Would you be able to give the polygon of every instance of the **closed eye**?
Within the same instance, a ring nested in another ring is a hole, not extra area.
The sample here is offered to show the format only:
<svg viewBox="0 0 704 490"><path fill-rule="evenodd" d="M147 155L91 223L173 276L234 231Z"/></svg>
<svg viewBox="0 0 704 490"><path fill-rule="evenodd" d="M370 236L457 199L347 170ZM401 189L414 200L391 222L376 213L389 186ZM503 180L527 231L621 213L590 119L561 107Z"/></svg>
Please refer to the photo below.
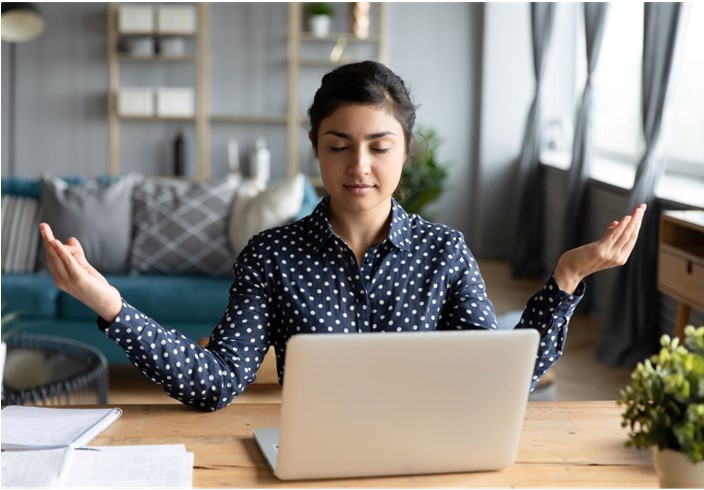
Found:
<svg viewBox="0 0 704 490"><path fill-rule="evenodd" d="M330 151L331 151L334 153L342 152L343 151L349 148L347 147L330 147Z"/></svg>
<svg viewBox="0 0 704 490"><path fill-rule="evenodd" d="M376 153L382 154L387 153L390 151L390 148L372 148L372 151Z"/></svg>

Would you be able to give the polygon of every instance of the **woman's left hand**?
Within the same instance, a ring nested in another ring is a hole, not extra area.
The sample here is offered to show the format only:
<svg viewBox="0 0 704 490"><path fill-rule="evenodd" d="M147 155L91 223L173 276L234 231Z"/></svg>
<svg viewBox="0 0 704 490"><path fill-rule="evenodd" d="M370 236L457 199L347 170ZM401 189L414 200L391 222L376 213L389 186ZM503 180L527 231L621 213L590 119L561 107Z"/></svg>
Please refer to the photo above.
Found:
<svg viewBox="0 0 704 490"><path fill-rule="evenodd" d="M626 216L620 221L613 221L608 227L601 239L565 252L560 258L553 274L554 278L561 290L569 293L573 293L581 281L590 274L609 268L625 264L636 242L646 207L644 203L635 208L631 214Z"/></svg>

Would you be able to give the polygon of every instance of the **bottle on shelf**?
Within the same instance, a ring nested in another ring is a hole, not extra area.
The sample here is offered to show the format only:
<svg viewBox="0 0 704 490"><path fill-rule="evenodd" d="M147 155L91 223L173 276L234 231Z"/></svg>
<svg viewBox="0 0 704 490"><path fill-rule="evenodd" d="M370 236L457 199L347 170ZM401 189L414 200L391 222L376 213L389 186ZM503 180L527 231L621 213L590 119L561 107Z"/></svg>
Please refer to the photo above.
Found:
<svg viewBox="0 0 704 490"><path fill-rule="evenodd" d="M240 174L239 146L236 139L231 139L228 143L228 161L229 169L230 173L235 174Z"/></svg>
<svg viewBox="0 0 704 490"><path fill-rule="evenodd" d="M255 150L252 152L250 161L252 178L256 181L258 186L263 189L265 188L270 177L270 171L271 155L270 151L266 146L265 138L261 137L257 139Z"/></svg>
<svg viewBox="0 0 704 490"><path fill-rule="evenodd" d="M175 176L185 176L187 172L186 165L186 144L184 135L182 130L179 130L176 135L173 142L173 171Z"/></svg>

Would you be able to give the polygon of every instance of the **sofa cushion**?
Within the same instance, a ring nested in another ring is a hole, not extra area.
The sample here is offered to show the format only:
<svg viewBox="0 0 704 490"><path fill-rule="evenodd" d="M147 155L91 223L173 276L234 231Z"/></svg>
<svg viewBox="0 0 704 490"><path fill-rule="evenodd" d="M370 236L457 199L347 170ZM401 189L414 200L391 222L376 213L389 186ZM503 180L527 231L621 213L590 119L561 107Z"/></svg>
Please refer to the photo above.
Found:
<svg viewBox="0 0 704 490"><path fill-rule="evenodd" d="M58 315L58 299L60 292L56 287L51 276L45 272L35 274L3 274L1 283L2 309L3 313L16 313L19 317L17 321L21 322L23 317L46 317L53 318Z"/></svg>
<svg viewBox="0 0 704 490"><path fill-rule="evenodd" d="M130 271L141 274L149 273L174 274L203 274L211 276L227 275L231 273L234 257L227 244L227 224L234 196L240 182L238 178L229 177L218 183L163 182L150 179L135 188L133 195L134 209L134 233L130 261Z"/></svg>
<svg viewBox="0 0 704 490"><path fill-rule="evenodd" d="M213 328L221 317L227 304L232 278L219 278L200 276L187 276L143 275L137 276L105 275L109 282L119 290L123 298L144 313L162 324L199 322L212 323ZM96 314L70 296L62 293L59 299L60 315L62 319L77 319L96 318Z"/></svg>
<svg viewBox="0 0 704 490"><path fill-rule="evenodd" d="M39 231L38 227L40 210L39 201L33 198L3 195L1 204L2 224L1 238L2 258L2 273L28 273L35 271L39 241Z"/></svg>
<svg viewBox="0 0 704 490"><path fill-rule="evenodd" d="M101 272L122 272L126 271L130 248L132 221L132 202L131 198L133 187L140 177L135 174L129 174L110 183L93 179L81 185L69 185L64 179L47 175L42 176L41 185L42 214L40 219L51 225L55 237L65 242L69 237L74 236L79 240L89 262ZM40 264L47 269L45 253L40 253Z"/></svg>
<svg viewBox="0 0 704 490"><path fill-rule="evenodd" d="M235 255L239 255L252 236L267 229L285 224L291 221L299 211L303 203L305 178L303 174L297 174L281 183L265 189L260 189L254 180L246 181L240 188L235 199L230 219L229 234L229 243Z"/></svg>
<svg viewBox="0 0 704 490"><path fill-rule="evenodd" d="M41 186L40 179L32 178L13 177L11 178L3 178L1 184L1 194L39 199L41 194ZM86 178L77 176L63 177L66 182L71 185L79 185L85 183ZM110 176L100 176L99 181L107 181L113 177Z"/></svg>

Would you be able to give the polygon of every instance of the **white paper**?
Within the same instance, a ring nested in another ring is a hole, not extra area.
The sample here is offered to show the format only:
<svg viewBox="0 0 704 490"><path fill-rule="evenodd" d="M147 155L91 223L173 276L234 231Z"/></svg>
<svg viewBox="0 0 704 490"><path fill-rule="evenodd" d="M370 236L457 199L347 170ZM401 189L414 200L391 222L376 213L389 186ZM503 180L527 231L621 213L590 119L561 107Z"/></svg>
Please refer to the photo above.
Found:
<svg viewBox="0 0 704 490"><path fill-rule="evenodd" d="M65 475L64 486L89 488L110 487L175 487L188 488L192 487L192 474L194 457L192 452L186 452L184 445L124 446L94 447L74 450L68 470Z"/></svg>
<svg viewBox="0 0 704 490"><path fill-rule="evenodd" d="M0 487L5 488L50 487L61 485L63 469L70 466L70 449L57 449L22 451L4 451L0 458L1 462Z"/></svg>

